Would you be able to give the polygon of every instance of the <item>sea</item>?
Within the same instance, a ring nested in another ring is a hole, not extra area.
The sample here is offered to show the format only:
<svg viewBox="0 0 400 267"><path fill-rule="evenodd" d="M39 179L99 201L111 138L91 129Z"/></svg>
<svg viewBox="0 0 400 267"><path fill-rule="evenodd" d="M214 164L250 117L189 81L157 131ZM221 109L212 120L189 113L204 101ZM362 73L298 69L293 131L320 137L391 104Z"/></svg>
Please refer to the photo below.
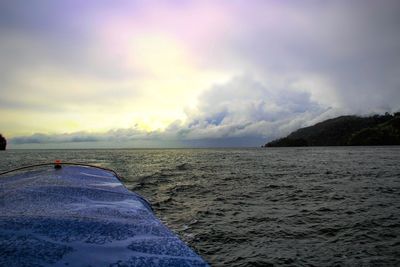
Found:
<svg viewBox="0 0 400 267"><path fill-rule="evenodd" d="M127 188L140 194L151 202L157 216L196 251L212 266L400 266L400 147L340 147L213 149L139 149L87 150L9 150L0 153L0 172L21 166L53 161L59 159L65 162L87 163L114 169L121 175Z"/></svg>

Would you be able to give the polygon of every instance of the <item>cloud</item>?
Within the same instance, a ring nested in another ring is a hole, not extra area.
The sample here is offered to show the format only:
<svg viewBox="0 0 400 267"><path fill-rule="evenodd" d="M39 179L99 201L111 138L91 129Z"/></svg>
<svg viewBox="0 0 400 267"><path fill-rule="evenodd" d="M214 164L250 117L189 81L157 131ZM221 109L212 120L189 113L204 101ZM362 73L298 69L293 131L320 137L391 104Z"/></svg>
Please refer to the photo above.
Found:
<svg viewBox="0 0 400 267"><path fill-rule="evenodd" d="M0 115L0 123L15 145L73 143L130 142L140 139L142 143L204 146L211 145L254 145L286 134L293 130L337 115L395 111L400 110L400 16L400 2L395 0L373 1L277 1L273 0L235 1L95 1L34 1L29 5L19 0L0 2Z"/></svg>
<svg viewBox="0 0 400 267"><path fill-rule="evenodd" d="M178 132L183 138L190 139L215 138L249 137L273 138L286 133L298 127L305 126L309 120L327 111L328 109L311 100L310 93L303 91L299 91L288 86L283 88L277 88L265 84L247 75L234 77L234 78L226 84L216 85L209 90L204 92L199 98L197 107L193 109L186 109L187 119Z"/></svg>
<svg viewBox="0 0 400 267"><path fill-rule="evenodd" d="M133 128L112 130L102 133L74 132L76 133L45 135L47 134L36 134L29 136L11 138L11 143L16 145L42 143L115 142L121 142L138 140L160 144L161 142L172 141L174 146L205 146L212 145L233 146L260 145L264 142L284 135L300 127L307 126L314 120L329 113L331 109L322 106L311 100L310 93L293 88L277 88L269 87L261 82L247 75L242 75L231 79L228 83L216 85L201 94L198 99L196 108L186 108L186 119L182 121L176 121L172 123L163 131L146 132L138 128Z"/></svg>
<svg viewBox="0 0 400 267"><path fill-rule="evenodd" d="M147 133L139 129L133 128L123 129L110 130L104 133L77 132L70 133L56 134L47 134L37 133L32 135L26 136L16 137L11 139L11 143L16 144L30 144L53 143L71 143L107 141L125 141L139 139L149 139L153 138L157 136L157 132Z"/></svg>
<svg viewBox="0 0 400 267"><path fill-rule="evenodd" d="M363 2L341 1L320 2L312 1L299 1L295 3L267 1L256 9L250 5L236 10L243 17L253 18L243 23L230 33L230 42L225 48L231 55L240 54L236 64L240 64L263 77L275 77L301 84L307 84L313 98L321 102L339 108L350 110L354 113L366 113L398 110L400 106L400 52L400 17L397 13L400 9L400 2L395 0L377 1L368 0Z"/></svg>

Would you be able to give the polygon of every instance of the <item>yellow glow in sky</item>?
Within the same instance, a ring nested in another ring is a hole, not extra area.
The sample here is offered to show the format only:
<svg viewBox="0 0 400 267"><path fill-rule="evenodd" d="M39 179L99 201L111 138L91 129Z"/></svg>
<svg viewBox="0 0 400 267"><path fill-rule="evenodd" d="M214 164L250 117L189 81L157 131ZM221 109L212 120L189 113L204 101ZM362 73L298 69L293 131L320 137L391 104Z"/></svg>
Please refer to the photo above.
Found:
<svg viewBox="0 0 400 267"><path fill-rule="evenodd" d="M144 34L130 39L124 46L128 69L133 75L127 79L117 80L99 76L77 75L60 68L42 67L20 73L21 83L6 97L12 102L19 103L30 110L28 114L26 110L12 109L4 109L2 118L3 124L7 120L10 126L5 134L12 136L30 134L37 132L46 133L69 133L78 131L103 132L113 129L135 127L145 131L163 130L171 123L177 120L185 121L186 116L184 112L185 107L193 107L199 94L210 87L215 83L228 79L228 75L216 71L200 69L196 65L193 57L183 45L172 39L160 34Z"/></svg>

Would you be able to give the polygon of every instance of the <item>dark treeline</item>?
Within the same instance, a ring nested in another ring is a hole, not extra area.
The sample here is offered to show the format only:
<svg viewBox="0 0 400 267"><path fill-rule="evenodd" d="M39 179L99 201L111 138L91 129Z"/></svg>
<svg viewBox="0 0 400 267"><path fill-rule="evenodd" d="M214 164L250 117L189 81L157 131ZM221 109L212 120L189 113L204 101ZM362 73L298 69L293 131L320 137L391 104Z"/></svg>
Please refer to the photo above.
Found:
<svg viewBox="0 0 400 267"><path fill-rule="evenodd" d="M308 146L343 146L352 145L356 146L363 145L400 145L400 112L392 114L386 113L383 115L376 115L368 117L350 116L342 116L321 122L309 127L302 128L281 139L275 140L264 145L264 147Z"/></svg>
<svg viewBox="0 0 400 267"><path fill-rule="evenodd" d="M2 136L2 134L0 134L0 150L5 150L6 148L7 142L5 138L5 137Z"/></svg>

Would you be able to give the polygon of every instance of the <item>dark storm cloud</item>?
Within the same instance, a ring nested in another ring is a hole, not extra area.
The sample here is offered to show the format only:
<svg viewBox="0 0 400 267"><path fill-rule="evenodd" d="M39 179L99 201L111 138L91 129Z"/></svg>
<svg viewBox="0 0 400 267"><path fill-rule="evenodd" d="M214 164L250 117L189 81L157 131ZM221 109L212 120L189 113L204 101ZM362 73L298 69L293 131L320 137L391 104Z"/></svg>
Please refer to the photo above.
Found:
<svg viewBox="0 0 400 267"><path fill-rule="evenodd" d="M335 106L344 108L356 113L369 113L375 111L392 111L400 109L400 1L384 1L310 1L298 1L309 4L287 5L283 4L275 10L275 14L264 14L249 8L245 11L254 16L256 21L264 15L270 17L270 23L262 23L255 27L253 23L245 23L239 31L233 34L233 48L232 53L242 53L243 63L258 69L261 74L267 75L272 73L292 79L306 80L310 77L318 77L325 80L329 88L319 88L321 97L326 90L326 96L333 95L331 102Z"/></svg>

